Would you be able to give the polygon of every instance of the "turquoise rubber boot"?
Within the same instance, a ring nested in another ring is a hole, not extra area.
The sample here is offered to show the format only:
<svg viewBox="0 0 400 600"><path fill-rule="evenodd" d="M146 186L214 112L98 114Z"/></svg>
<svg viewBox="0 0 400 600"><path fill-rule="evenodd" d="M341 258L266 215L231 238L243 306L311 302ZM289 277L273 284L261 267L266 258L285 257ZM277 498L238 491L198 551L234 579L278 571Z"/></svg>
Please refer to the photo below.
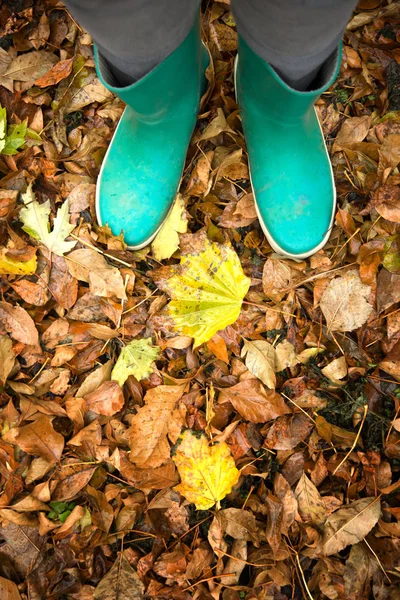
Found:
<svg viewBox="0 0 400 600"><path fill-rule="evenodd" d="M114 234L118 235L123 231L125 241L131 249L139 249L150 243L157 233L171 208L180 183L189 144L196 122L200 98L205 85L204 71L208 63L208 54L201 42L199 17L182 44L159 65L138 81L128 87L115 87L108 65L95 48L95 58L98 75L103 85L127 104L103 161L98 180L96 196L96 214L100 225L108 224Z"/></svg>
<svg viewBox="0 0 400 600"><path fill-rule="evenodd" d="M340 66L341 46L321 70L322 86L312 91L299 92L287 85L269 65L251 49L243 39L239 38L239 48L235 81L237 99L241 109L243 128L246 140L253 191L260 224L272 248L281 255L297 260L308 257L323 247L328 240L335 212L336 194L332 168L320 125L314 107L314 102L336 79Z"/></svg>

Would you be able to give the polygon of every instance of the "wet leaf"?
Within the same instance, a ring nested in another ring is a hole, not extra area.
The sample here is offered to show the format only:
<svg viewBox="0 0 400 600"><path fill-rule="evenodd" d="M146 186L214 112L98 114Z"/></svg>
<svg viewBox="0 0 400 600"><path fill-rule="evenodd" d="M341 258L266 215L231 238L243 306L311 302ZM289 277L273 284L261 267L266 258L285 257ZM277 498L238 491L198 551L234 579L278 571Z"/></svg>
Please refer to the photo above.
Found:
<svg viewBox="0 0 400 600"><path fill-rule="evenodd" d="M232 489L239 479L239 472L236 467L228 445L224 441L211 446L205 436L198 437L188 430L182 435L182 440L173 457L181 478L181 483L175 487L189 502L193 502L198 510L206 510L219 503Z"/></svg>
<svg viewBox="0 0 400 600"><path fill-rule="evenodd" d="M366 497L355 501L341 508L328 517L324 527L323 552L327 557L338 552L339 552L349 545L356 544L364 539L377 523L381 513L381 507L379 498Z"/></svg>
<svg viewBox="0 0 400 600"><path fill-rule="evenodd" d="M188 236L186 249L181 259L180 267L175 267L159 272L158 285L171 296L172 300L167 309L167 313L171 318L175 328L181 333L194 338L194 348L211 339L216 332L235 322L239 315L243 299L249 289L250 281L243 273L238 256L230 246L210 242L204 233L194 236Z"/></svg>
<svg viewBox="0 0 400 600"><path fill-rule="evenodd" d="M152 338L143 338L145 339L134 340L127 345L122 350L112 371L111 378L119 383L121 388L130 375L135 376L138 381L148 378L154 370L155 367L154 362L160 354L160 349L156 346L152 346Z"/></svg>
<svg viewBox="0 0 400 600"><path fill-rule="evenodd" d="M50 86L55 85L67 77L71 74L74 60L73 57L69 59L62 60L57 63L48 71L42 76L35 81L35 85L39 87L46 87Z"/></svg>

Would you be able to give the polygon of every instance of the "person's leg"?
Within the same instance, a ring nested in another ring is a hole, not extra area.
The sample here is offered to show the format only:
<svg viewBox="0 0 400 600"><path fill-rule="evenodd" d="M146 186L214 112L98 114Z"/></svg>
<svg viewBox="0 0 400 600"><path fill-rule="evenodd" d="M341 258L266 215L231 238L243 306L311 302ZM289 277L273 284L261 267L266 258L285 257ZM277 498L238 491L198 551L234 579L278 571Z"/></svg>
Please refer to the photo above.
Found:
<svg viewBox="0 0 400 600"><path fill-rule="evenodd" d="M272 66L288 84L299 90L306 90L312 83L323 63L336 49L353 10L358 0L232 0L232 7L239 33L255 53Z"/></svg>
<svg viewBox="0 0 400 600"><path fill-rule="evenodd" d="M197 0L65 0L64 3L73 16L92 36L102 57L106 59L119 85L126 86L139 79L160 63L178 47L187 36L193 25L198 5Z"/></svg>

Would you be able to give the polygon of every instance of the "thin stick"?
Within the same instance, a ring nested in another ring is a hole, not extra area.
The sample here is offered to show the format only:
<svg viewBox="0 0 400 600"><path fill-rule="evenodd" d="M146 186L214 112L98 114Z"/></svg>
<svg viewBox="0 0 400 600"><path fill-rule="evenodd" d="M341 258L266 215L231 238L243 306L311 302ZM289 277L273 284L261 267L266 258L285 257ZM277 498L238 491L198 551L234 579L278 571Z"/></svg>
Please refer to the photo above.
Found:
<svg viewBox="0 0 400 600"><path fill-rule="evenodd" d="M392 583L391 579L390 579L385 570L379 558L374 551L370 545L364 537L364 540L363 540L375 558L377 560L378 564L388 580L390 584Z"/></svg>
<svg viewBox="0 0 400 600"><path fill-rule="evenodd" d="M29 382L29 384L33 383L34 380L38 378L40 374L46 366L50 359L48 358L46 358L45 362L36 374Z"/></svg>
<svg viewBox="0 0 400 600"><path fill-rule="evenodd" d="M70 234L70 238L71 237L75 239L84 245L105 256L127 267L132 268L132 265L129 263L111 255L103 251L95 246L73 234ZM68 256L64 257L68 259Z"/></svg>
<svg viewBox="0 0 400 600"><path fill-rule="evenodd" d="M282 392L280 394L293 404L301 411L316 425L316 421L301 407L294 401L292 399Z"/></svg>
<svg viewBox="0 0 400 600"><path fill-rule="evenodd" d="M358 432L352 445L349 451L348 452L339 464L334 470L332 474L333 475L334 475L347 459L356 446L362 430L368 411L368 406L366 403L364 406L364 412L363 416Z"/></svg>
<svg viewBox="0 0 400 600"><path fill-rule="evenodd" d="M314 599L309 589L305 578L304 573L301 566L299 556L297 552L296 554L296 562L300 572L302 581L307 593L309 600L314 600Z"/></svg>
<svg viewBox="0 0 400 600"><path fill-rule="evenodd" d="M226 574L217 575L207 578L202 579L191 585L183 589L182 591L186 591L200 584L201 583L224 577L235 575L234 573L224 573Z"/></svg>

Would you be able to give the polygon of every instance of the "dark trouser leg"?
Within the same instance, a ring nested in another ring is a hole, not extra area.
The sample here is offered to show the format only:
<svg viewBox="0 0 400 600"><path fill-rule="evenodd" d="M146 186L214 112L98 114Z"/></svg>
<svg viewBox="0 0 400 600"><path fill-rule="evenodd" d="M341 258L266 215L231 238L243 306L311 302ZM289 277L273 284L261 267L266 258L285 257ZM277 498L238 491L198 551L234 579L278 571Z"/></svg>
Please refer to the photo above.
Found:
<svg viewBox="0 0 400 600"><path fill-rule="evenodd" d="M198 0L65 0L65 4L73 16L92 36L99 49L100 53L110 65L119 85L125 86L140 78L161 62L178 47L188 34L193 24L198 5Z"/></svg>
<svg viewBox="0 0 400 600"><path fill-rule="evenodd" d="M232 7L239 33L252 49L275 69L288 84L299 90L306 90L316 76L322 64L333 53L339 42L353 10L357 4L357 0L232 0Z"/></svg>

